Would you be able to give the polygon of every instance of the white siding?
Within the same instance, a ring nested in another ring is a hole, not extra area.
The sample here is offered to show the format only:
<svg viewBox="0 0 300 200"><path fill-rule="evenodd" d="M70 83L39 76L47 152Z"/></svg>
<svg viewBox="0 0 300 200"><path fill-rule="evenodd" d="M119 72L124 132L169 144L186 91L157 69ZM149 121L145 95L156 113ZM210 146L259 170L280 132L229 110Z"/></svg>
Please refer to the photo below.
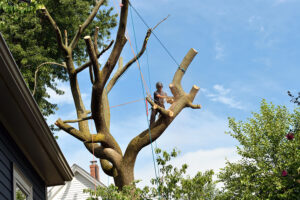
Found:
<svg viewBox="0 0 300 200"><path fill-rule="evenodd" d="M63 187L59 186L56 186L51 189L48 194L48 200L84 200L88 198L90 194L84 193L83 194L83 189L88 189L86 188L94 189L95 187L96 186L83 176L77 172L75 172L73 180L70 182L66 182L66 183Z"/></svg>

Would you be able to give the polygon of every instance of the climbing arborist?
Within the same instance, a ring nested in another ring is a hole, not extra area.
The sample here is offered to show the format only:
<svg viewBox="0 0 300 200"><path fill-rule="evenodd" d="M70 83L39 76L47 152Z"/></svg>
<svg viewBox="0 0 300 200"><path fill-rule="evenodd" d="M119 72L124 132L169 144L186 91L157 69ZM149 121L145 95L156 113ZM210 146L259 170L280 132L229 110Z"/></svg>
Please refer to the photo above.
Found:
<svg viewBox="0 0 300 200"><path fill-rule="evenodd" d="M165 108L164 103L166 98L168 98L167 94L163 91L163 84L161 82L157 82L156 85L156 89L157 89L154 93L154 102L159 106L163 108ZM158 111L157 110L152 108L151 112L150 125L154 122Z"/></svg>

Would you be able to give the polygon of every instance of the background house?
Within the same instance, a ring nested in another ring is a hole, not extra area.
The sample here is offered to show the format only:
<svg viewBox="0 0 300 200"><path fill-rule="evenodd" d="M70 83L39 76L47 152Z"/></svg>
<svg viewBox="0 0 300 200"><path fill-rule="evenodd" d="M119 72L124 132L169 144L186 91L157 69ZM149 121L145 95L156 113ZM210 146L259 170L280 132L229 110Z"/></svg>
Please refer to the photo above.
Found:
<svg viewBox="0 0 300 200"><path fill-rule="evenodd" d="M72 170L74 175L73 179L62 186L56 186L49 189L48 194L48 200L83 200L88 198L89 194L83 192L84 189L94 189L94 188L99 186L106 187L103 183L100 182L99 178L99 168L97 164L92 162L90 166L90 173L87 172L79 166L75 164L72 166Z"/></svg>
<svg viewBox="0 0 300 200"><path fill-rule="evenodd" d="M72 180L73 174L47 124L43 117L22 76L1 34L0 35L0 114L0 200L11 200L16 199L16 194L26 197L26 200L43 200L47 199L47 186L61 185L68 181Z"/></svg>

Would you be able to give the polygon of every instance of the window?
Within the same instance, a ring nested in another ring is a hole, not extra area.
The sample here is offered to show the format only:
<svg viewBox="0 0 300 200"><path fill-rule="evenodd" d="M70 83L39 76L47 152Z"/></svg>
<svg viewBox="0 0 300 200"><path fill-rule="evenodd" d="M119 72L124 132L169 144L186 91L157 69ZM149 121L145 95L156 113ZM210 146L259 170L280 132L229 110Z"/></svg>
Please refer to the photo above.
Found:
<svg viewBox="0 0 300 200"><path fill-rule="evenodd" d="M30 182L26 178L17 167L14 163L13 168L13 178L14 200L32 200L32 186Z"/></svg>

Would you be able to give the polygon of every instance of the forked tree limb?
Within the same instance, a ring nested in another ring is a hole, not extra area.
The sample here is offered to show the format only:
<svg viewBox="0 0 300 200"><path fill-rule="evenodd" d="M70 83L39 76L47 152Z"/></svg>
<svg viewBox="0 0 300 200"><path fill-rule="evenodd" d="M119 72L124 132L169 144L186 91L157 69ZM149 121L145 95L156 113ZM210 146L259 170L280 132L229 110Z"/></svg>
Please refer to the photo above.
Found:
<svg viewBox="0 0 300 200"><path fill-rule="evenodd" d="M96 1L96 5L94 7L92 11L88 17L83 24L80 25L77 32L72 41L70 44L71 49L73 50L76 46L82 34L90 23L91 23L97 14L100 7L104 2L106 0L98 0L100 1Z"/></svg>
<svg viewBox="0 0 300 200"><path fill-rule="evenodd" d="M106 90L109 93L119 78L127 71L129 67L141 57L144 53L146 49L149 38L153 30L149 29L148 30L145 37L142 47L138 54L131 59L125 66L121 68L120 64L119 67L119 69L117 71L111 79L107 85Z"/></svg>
<svg viewBox="0 0 300 200"><path fill-rule="evenodd" d="M79 67L75 70L75 74L76 74L82 71L88 67L92 65L92 61L90 59L88 62ZM101 52L97 54L97 59L99 59L99 57L105 53L112 45L114 42L114 40L112 40L108 46L104 48Z"/></svg>
<svg viewBox="0 0 300 200"><path fill-rule="evenodd" d="M192 105L192 100L195 98L192 98L182 90L181 81L184 74L181 69L177 69L172 82L171 86L173 95L177 97L174 102L169 109L173 112L173 117L167 117L163 115L156 121L151 125L151 139L150 141L149 129L144 130L144 131L132 139L128 145L125 152L124 157L124 162L129 163L133 163L133 167L136 160L136 158L141 149L148 145L162 135L162 134L171 123L182 110L187 106ZM180 67L186 71L193 59L197 53L197 51L191 48L186 55L181 63ZM197 89L198 92L199 88L198 87L194 87L192 94L194 94Z"/></svg>

